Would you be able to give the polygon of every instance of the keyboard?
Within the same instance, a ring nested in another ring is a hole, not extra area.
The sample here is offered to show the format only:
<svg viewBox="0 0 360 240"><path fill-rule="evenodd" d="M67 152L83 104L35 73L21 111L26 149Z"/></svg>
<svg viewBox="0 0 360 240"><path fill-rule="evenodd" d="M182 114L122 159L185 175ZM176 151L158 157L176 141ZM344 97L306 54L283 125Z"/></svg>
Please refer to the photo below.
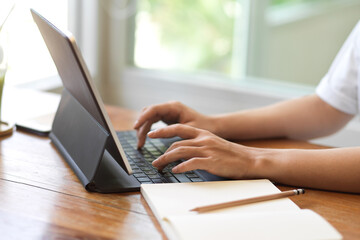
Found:
<svg viewBox="0 0 360 240"><path fill-rule="evenodd" d="M146 142L143 148L139 150L137 148L137 142L136 131L122 131L117 133L117 135L125 152L125 153L133 171L133 175L141 184L164 183L193 182L200 182L204 181L193 171L178 174L172 173L171 169L178 164L182 162L181 160L171 163L167 166L160 172L154 167L153 168L152 162L160 156L169 148L172 143L180 140L180 138L160 139L155 139L147 138Z"/></svg>

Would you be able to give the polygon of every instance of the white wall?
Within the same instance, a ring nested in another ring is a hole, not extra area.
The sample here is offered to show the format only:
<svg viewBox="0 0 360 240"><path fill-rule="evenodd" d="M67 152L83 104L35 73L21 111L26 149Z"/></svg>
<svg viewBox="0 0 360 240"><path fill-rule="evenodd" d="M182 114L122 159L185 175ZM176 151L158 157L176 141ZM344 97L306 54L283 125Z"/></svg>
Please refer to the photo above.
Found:
<svg viewBox="0 0 360 240"><path fill-rule="evenodd" d="M130 68L124 72L122 84L122 88L118 90L118 101L122 100L122 106L135 110L139 110L148 105L175 100L180 101L190 106L203 113L210 114L215 114L236 111L264 106L279 101L302 94L314 91L308 88L291 92L276 83L264 83L264 81L257 79L247 79L238 83L232 82L228 79L221 79L210 76L194 76L190 74L172 74L164 72L141 70L134 68Z"/></svg>
<svg viewBox="0 0 360 240"><path fill-rule="evenodd" d="M228 83L211 78L206 80L207 85L204 85L204 79L187 78L187 76L183 74L183 81L177 83L177 76L173 77L172 75L145 71L140 71L136 69L129 69L124 72L122 84L122 88L118 90L117 96L122 102L122 106L139 111L145 106L172 100L178 100L205 114L216 114L236 111L264 106L280 101L313 93L314 89L311 87L305 87L289 84L285 85L282 83L251 78L245 79L239 83ZM331 136L313 140L313 143L329 146L340 147L359 146L360 132L360 120L356 118L342 130L336 134Z"/></svg>
<svg viewBox="0 0 360 240"><path fill-rule="evenodd" d="M259 77L316 85L326 73L332 61L354 26L360 19L360 1L347 0L343 0L325 7L308 5L303 9L286 10L286 13L281 10L276 10L268 15L268 24L265 29L261 56L257 56L257 66L252 74Z"/></svg>

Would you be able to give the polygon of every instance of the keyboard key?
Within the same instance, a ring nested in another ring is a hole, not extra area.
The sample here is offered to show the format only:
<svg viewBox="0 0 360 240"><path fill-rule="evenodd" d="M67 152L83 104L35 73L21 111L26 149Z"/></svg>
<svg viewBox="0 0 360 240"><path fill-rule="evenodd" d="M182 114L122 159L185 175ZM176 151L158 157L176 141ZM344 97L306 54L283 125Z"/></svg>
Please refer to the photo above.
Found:
<svg viewBox="0 0 360 240"><path fill-rule="evenodd" d="M169 177L173 175L169 172L164 172L162 175L165 177Z"/></svg>
<svg viewBox="0 0 360 240"><path fill-rule="evenodd" d="M151 150L148 151L152 154L152 155L157 156L161 155L162 153L156 149L155 148Z"/></svg>
<svg viewBox="0 0 360 240"><path fill-rule="evenodd" d="M189 178L198 178L198 176L197 175L192 173L193 174L184 174Z"/></svg>
<svg viewBox="0 0 360 240"><path fill-rule="evenodd" d="M134 157L132 158L135 163L142 163L143 161L144 160L140 157Z"/></svg>
<svg viewBox="0 0 360 240"><path fill-rule="evenodd" d="M156 159L152 156L148 157L144 157L144 158L146 161L151 162L155 160Z"/></svg>
<svg viewBox="0 0 360 240"><path fill-rule="evenodd" d="M200 178L191 178L190 180L193 182L202 182L204 181Z"/></svg>
<svg viewBox="0 0 360 240"><path fill-rule="evenodd" d="M155 176L159 177L159 175L154 171L144 171L144 172L148 177L152 176L156 175Z"/></svg>
<svg viewBox="0 0 360 240"><path fill-rule="evenodd" d="M163 181L159 178L155 178L151 180L155 183L163 183Z"/></svg>
<svg viewBox="0 0 360 240"><path fill-rule="evenodd" d="M138 178L147 177L144 173L135 173L134 175L133 173L134 177Z"/></svg>
<svg viewBox="0 0 360 240"><path fill-rule="evenodd" d="M151 146L150 146L146 148L149 152L157 151L157 149L155 147Z"/></svg>
<svg viewBox="0 0 360 240"><path fill-rule="evenodd" d="M158 148L157 149L162 153L164 153L167 149L167 147L163 144L161 142L161 146L160 144L155 146Z"/></svg>
<svg viewBox="0 0 360 240"><path fill-rule="evenodd" d="M163 170L162 168L162 172L165 172L163 173L167 172L171 172L172 167L168 165L169 166L166 166Z"/></svg>
<svg viewBox="0 0 360 240"><path fill-rule="evenodd" d="M138 155L140 154L134 152L131 152L127 154L132 158L140 157L142 155Z"/></svg>
<svg viewBox="0 0 360 240"><path fill-rule="evenodd" d="M152 184L154 182L141 182L141 184Z"/></svg>
<svg viewBox="0 0 360 240"><path fill-rule="evenodd" d="M139 169L134 170L133 168L133 172L134 174L137 173L141 173L143 172Z"/></svg>
<svg viewBox="0 0 360 240"><path fill-rule="evenodd" d="M145 182L151 182L151 180L147 177L141 177L136 179L142 183Z"/></svg>
<svg viewBox="0 0 360 240"><path fill-rule="evenodd" d="M186 174L174 174L174 175L177 179L179 182L191 182L191 180L186 176L184 175Z"/></svg>
<svg viewBox="0 0 360 240"><path fill-rule="evenodd" d="M151 174L147 175L150 179L155 179L161 177L157 174Z"/></svg>
<svg viewBox="0 0 360 240"><path fill-rule="evenodd" d="M140 166L140 169L144 171L147 171L152 169L146 166Z"/></svg>
<svg viewBox="0 0 360 240"><path fill-rule="evenodd" d="M174 177L163 177L165 178L167 182L172 183L178 183L177 179Z"/></svg>

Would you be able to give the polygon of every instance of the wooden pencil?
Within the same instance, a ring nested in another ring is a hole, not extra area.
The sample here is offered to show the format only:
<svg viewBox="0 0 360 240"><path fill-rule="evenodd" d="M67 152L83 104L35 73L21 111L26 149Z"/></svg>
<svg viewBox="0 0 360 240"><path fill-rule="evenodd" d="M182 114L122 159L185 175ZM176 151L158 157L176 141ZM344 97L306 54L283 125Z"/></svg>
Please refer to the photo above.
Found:
<svg viewBox="0 0 360 240"><path fill-rule="evenodd" d="M296 195L304 194L306 190L302 189L297 189L295 190L291 190L273 194L255 197L244 199L227 202L209 205L205 206L197 207L193 209L189 210L191 211L195 211L199 213L202 213L215 210L226 208L230 207L243 205L253 203L261 202L265 201L278 199Z"/></svg>

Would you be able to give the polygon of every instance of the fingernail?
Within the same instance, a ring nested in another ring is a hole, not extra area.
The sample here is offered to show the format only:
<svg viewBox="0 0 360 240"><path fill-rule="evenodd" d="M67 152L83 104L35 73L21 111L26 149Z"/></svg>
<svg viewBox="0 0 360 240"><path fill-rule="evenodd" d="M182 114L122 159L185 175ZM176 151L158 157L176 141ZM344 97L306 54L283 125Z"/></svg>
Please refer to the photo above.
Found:
<svg viewBox="0 0 360 240"><path fill-rule="evenodd" d="M136 120L133 125L133 126L135 129L138 123L138 120Z"/></svg>
<svg viewBox="0 0 360 240"><path fill-rule="evenodd" d="M155 166L159 159L158 157L157 159L155 159L152 163L153 166Z"/></svg>
<svg viewBox="0 0 360 240"><path fill-rule="evenodd" d="M157 130L153 130L149 132L148 133L147 135L149 136L155 133Z"/></svg>
<svg viewBox="0 0 360 240"><path fill-rule="evenodd" d="M174 173L178 173L179 171L179 167L175 167L173 168L172 169L173 174Z"/></svg>

